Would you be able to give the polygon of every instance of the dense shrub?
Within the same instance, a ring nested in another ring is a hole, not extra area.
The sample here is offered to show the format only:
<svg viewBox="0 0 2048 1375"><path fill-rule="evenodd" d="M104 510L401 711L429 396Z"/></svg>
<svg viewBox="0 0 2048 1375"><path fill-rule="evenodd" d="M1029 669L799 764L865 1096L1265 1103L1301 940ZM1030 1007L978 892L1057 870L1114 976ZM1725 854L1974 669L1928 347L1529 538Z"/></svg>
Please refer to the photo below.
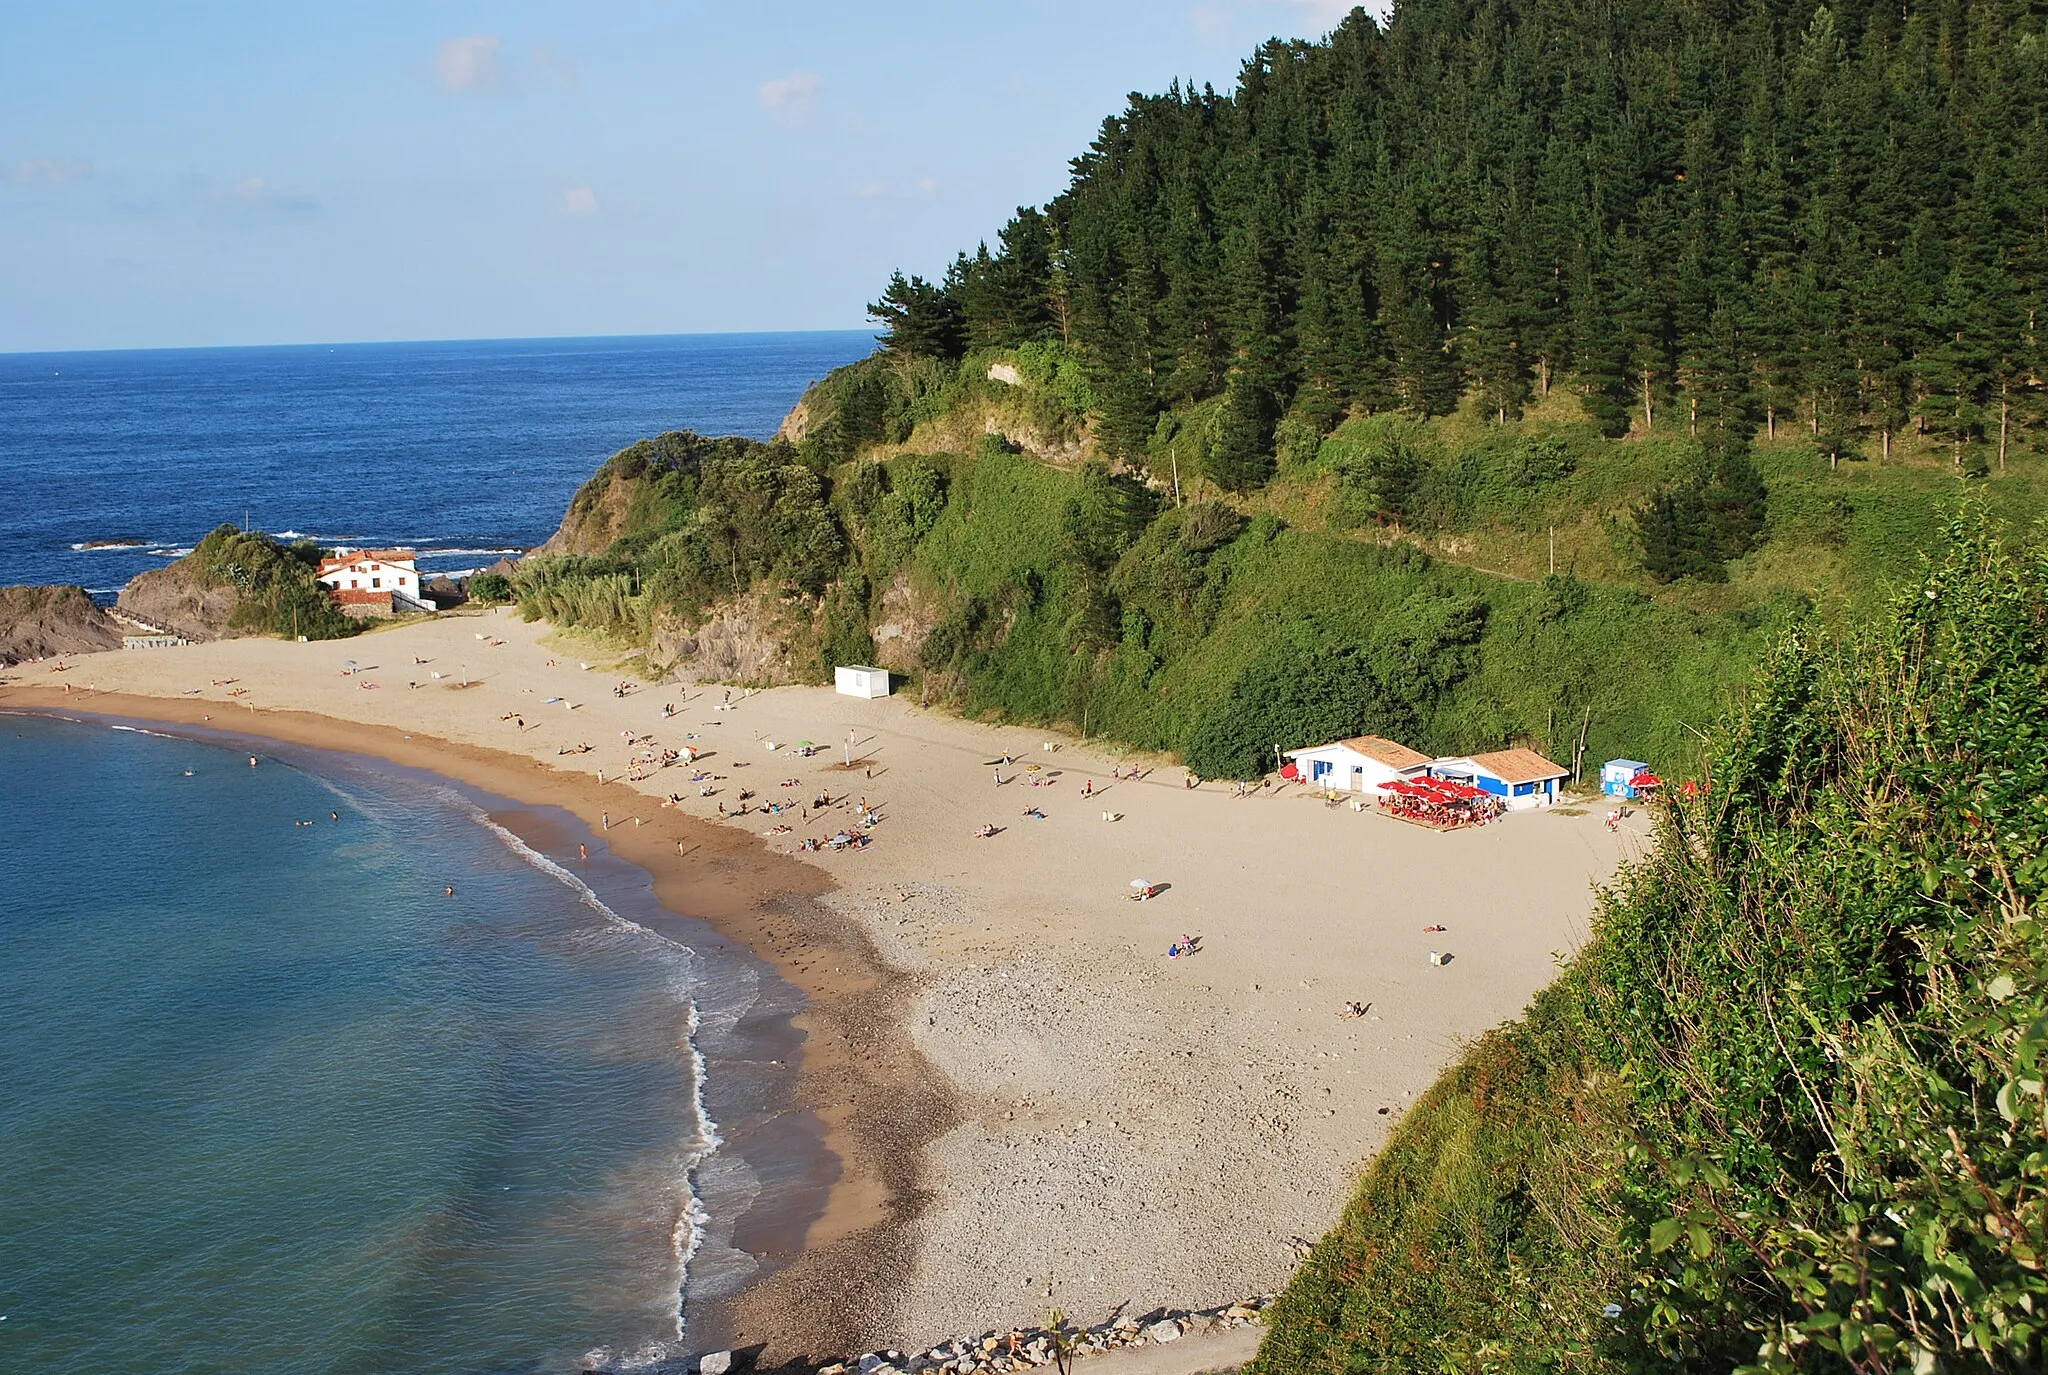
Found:
<svg viewBox="0 0 2048 1375"><path fill-rule="evenodd" d="M1427 1369L1764 1371L2038 1370L2048 1289L2048 969L2037 911L2048 877L2048 564L2009 551L1974 514L1952 523L1946 547L1880 620L1832 638L1808 622L1783 631L1747 696L1709 736L1699 767L1707 791L1665 804L1655 849L1602 895L1590 944L1522 1022L1483 1039L1421 1102L1364 1177L1351 1207L1284 1295L1255 1369L1263 1374Z"/></svg>
<svg viewBox="0 0 2048 1375"><path fill-rule="evenodd" d="M232 586L238 595L228 628L320 640L357 634L362 625L340 612L316 580L322 551L308 540L285 546L266 533L223 524L204 537L184 563L201 580L217 586Z"/></svg>

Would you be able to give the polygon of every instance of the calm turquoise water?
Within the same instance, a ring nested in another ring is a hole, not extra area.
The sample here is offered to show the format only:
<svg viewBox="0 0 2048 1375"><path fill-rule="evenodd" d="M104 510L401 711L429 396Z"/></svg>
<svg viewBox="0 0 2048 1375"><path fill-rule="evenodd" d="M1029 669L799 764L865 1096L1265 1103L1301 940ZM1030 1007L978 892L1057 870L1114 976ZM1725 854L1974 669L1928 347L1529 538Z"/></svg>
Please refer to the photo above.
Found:
<svg viewBox="0 0 2048 1375"><path fill-rule="evenodd" d="M246 749L88 723L0 715L0 1314L0 1369L111 1372L513 1372L569 1370L600 1348L626 1364L676 1355L683 1262L694 1244L692 1170L714 1139L700 1110L692 1024L709 988L725 1035L756 996L747 971L709 976L704 958L621 917L595 893L494 825L475 801L424 778L323 755L248 764ZM572 855L577 835L563 828L550 843Z"/></svg>

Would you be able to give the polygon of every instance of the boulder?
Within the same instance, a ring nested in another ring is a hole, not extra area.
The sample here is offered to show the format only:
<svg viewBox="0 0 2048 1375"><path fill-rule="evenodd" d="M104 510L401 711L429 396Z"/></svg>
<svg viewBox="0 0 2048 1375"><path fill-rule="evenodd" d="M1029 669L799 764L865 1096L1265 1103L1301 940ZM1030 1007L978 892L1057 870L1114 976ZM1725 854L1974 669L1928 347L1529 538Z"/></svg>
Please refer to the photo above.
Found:
<svg viewBox="0 0 2048 1375"><path fill-rule="evenodd" d="M700 1357L697 1364L698 1375L727 1375L732 1366L732 1354L728 1349L705 1354Z"/></svg>
<svg viewBox="0 0 2048 1375"><path fill-rule="evenodd" d="M120 648L123 632L81 587L75 586L0 587L0 665L39 658Z"/></svg>
<svg viewBox="0 0 2048 1375"><path fill-rule="evenodd" d="M1172 1319L1163 1319L1152 1324L1145 1329L1146 1335L1156 1343L1167 1343L1178 1339L1183 1334L1180 1325Z"/></svg>

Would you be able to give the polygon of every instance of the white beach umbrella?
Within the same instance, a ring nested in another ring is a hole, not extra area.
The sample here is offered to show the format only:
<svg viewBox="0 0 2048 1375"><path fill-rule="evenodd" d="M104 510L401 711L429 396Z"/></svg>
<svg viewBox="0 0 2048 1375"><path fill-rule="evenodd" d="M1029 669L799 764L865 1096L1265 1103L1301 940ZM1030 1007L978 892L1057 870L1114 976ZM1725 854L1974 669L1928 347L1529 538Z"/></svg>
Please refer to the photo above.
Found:
<svg viewBox="0 0 2048 1375"><path fill-rule="evenodd" d="M1129 885L1133 890L1142 890L1153 886L1148 879L1141 878L1134 878Z"/></svg>

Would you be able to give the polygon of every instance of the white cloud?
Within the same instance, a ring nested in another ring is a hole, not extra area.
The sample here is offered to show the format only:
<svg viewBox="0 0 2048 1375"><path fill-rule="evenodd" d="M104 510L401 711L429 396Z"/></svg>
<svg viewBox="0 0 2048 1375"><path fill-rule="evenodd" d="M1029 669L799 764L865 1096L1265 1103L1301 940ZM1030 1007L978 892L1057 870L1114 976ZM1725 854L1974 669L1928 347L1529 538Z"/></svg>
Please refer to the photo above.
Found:
<svg viewBox="0 0 2048 1375"><path fill-rule="evenodd" d="M558 197L558 203L563 213L573 217L582 217L595 214L598 209L597 199L591 186L583 185L564 190Z"/></svg>
<svg viewBox="0 0 2048 1375"><path fill-rule="evenodd" d="M794 122L816 109L823 82L815 71L797 70L785 76L763 81L758 88L758 99L763 107L782 118Z"/></svg>
<svg viewBox="0 0 2048 1375"><path fill-rule="evenodd" d="M229 185L210 187L206 197L215 204L287 211L300 211L314 209L317 203L312 197L278 188L272 185L266 176L258 174L249 176Z"/></svg>
<svg viewBox="0 0 2048 1375"><path fill-rule="evenodd" d="M887 193L887 187L880 181L871 181L858 186L855 190L855 194L861 198L868 199L880 198Z"/></svg>
<svg viewBox="0 0 2048 1375"><path fill-rule="evenodd" d="M919 179L918 186L919 190L927 195L936 195L939 189L939 184L937 180L930 178Z"/></svg>
<svg viewBox="0 0 2048 1375"><path fill-rule="evenodd" d="M40 183L50 185L65 185L89 178L93 174L90 163L62 161L48 158L35 158L22 160L11 170L10 179L18 183Z"/></svg>
<svg viewBox="0 0 2048 1375"><path fill-rule="evenodd" d="M580 89L580 75L575 61L544 42L534 48L531 61L534 68L547 80L564 90L573 92Z"/></svg>
<svg viewBox="0 0 2048 1375"><path fill-rule="evenodd" d="M493 93L502 89L504 77L502 40L499 36L478 34L452 38L442 43L436 53L434 64L443 90L452 93Z"/></svg>

